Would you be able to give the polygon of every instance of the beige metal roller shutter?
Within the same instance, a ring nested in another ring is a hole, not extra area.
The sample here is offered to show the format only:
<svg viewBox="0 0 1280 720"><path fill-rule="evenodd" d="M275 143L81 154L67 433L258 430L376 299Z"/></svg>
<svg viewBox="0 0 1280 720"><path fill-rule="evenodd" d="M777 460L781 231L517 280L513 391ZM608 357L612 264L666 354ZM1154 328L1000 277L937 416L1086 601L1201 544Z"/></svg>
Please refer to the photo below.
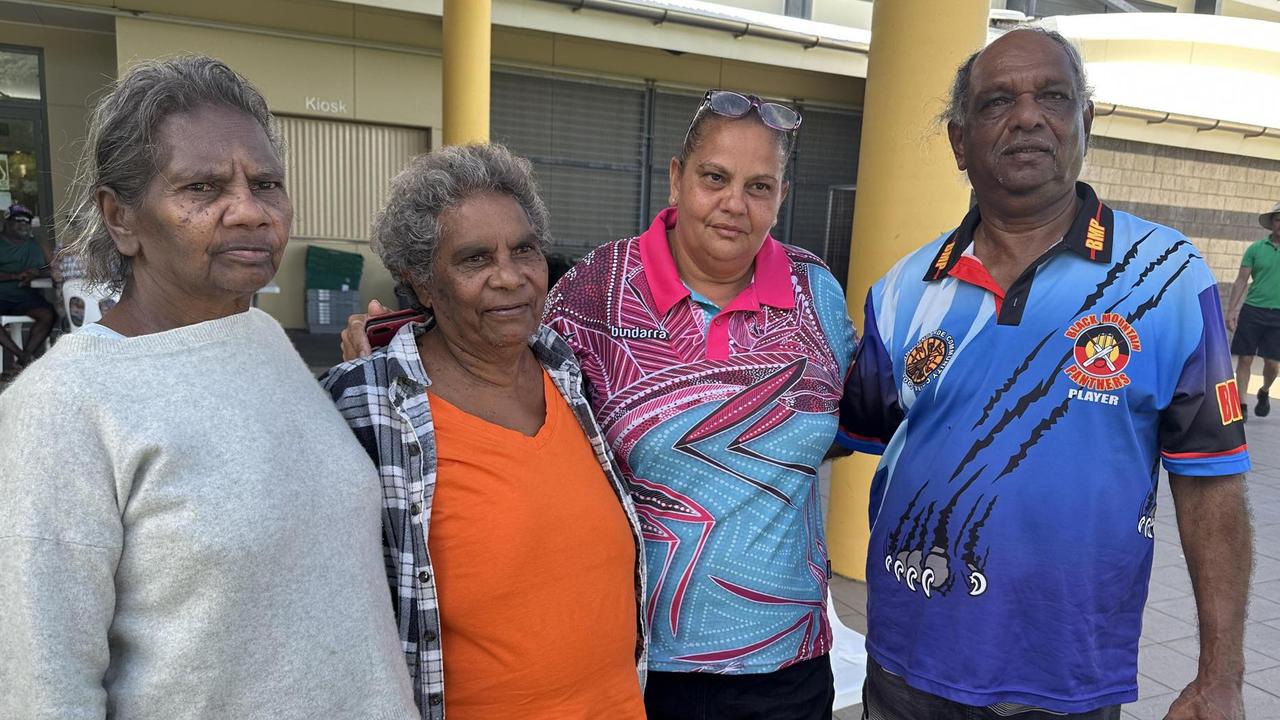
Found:
<svg viewBox="0 0 1280 720"><path fill-rule="evenodd" d="M373 216L385 201L390 181L411 158L430 150L430 131L425 129L281 116L279 120L287 148L287 179L295 212L292 238L299 239L367 240Z"/></svg>

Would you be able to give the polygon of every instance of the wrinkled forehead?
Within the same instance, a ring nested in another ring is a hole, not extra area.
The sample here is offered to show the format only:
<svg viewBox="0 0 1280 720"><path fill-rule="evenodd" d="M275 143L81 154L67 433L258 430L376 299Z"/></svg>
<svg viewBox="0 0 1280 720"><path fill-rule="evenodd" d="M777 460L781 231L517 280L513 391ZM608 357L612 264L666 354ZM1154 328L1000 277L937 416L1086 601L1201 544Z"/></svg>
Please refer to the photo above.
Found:
<svg viewBox="0 0 1280 720"><path fill-rule="evenodd" d="M1070 58L1064 48L1046 36L1027 31L1014 31L998 39L981 52L975 60L970 78L970 94L997 87L1020 86L1042 87L1060 83L1075 85L1075 76Z"/></svg>
<svg viewBox="0 0 1280 720"><path fill-rule="evenodd" d="M196 170L229 164L230 149L237 149L240 157L250 160L260 168L280 169L281 159L266 130L251 114L237 108L214 104L201 104L191 109L168 114L158 122L153 137L156 166L173 171Z"/></svg>

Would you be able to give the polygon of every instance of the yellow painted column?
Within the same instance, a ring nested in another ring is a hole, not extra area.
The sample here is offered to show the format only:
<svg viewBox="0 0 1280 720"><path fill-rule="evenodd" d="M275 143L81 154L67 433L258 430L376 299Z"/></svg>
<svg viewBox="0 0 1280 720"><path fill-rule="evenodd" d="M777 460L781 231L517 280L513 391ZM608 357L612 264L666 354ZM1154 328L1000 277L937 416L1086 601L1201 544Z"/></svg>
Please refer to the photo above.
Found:
<svg viewBox="0 0 1280 720"><path fill-rule="evenodd" d="M489 141L491 49L491 0L444 0L443 13L443 144L450 145L484 142Z"/></svg>
<svg viewBox="0 0 1280 720"><path fill-rule="evenodd" d="M850 315L861 330L866 292L901 257L959 223L968 206L969 190L956 166L944 130L934 120L944 106L957 65L985 44L990 0L882 0L874 5L849 273L848 300ZM878 458L857 454L833 463L828 526L829 551L835 573L864 581L868 543L868 506L870 483Z"/></svg>

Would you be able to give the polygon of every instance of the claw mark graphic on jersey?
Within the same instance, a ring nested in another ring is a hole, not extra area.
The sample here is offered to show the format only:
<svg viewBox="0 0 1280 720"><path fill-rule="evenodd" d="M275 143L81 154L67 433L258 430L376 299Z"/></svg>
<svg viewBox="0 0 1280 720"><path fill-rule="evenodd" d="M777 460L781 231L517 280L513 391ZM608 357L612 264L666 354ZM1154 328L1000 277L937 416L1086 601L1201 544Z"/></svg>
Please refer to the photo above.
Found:
<svg viewBox="0 0 1280 720"><path fill-rule="evenodd" d="M1034 377L1034 383L1019 392L1026 374L1056 338L1064 338L1063 330L1045 335L987 401L973 427L976 431L996 415L987 431L979 435L953 468L922 484L887 537L884 549L884 568L905 590L932 599L949 594L960 580L968 597L981 597L993 588L987 564L992 549L982 541L982 529L995 511L1000 485L1011 477L1020 482L1036 482L1039 478L1017 475L1016 470L1073 407L1068 397L1044 409L1044 415L1031 423L1024 417L1045 406L1040 403L1064 383L1121 389L1130 383L1125 369L1142 346L1135 324L1154 308L1198 255L1187 240L1175 242L1133 276L1128 270L1139 255L1139 245L1153 233L1144 234L1083 300L1076 322L1065 333L1071 344L1051 372ZM1026 433L1011 454L996 459L987 453L999 435L1013 431ZM1135 523L1138 532L1146 537L1153 537L1155 499L1152 493ZM1179 263L1137 306L1129 305L1160 275L1156 272L1175 262ZM923 339L911 347L903 373L905 383L911 383L913 353L923 345ZM926 499L939 492L935 485L956 483L963 475L966 479L940 498ZM962 512L965 521L953 536L950 524ZM1094 309L1107 298L1119 295L1103 309ZM1125 276L1132 278L1124 288L1116 285Z"/></svg>
<svg viewBox="0 0 1280 720"><path fill-rule="evenodd" d="M1130 248L1120 263L1115 264L1093 291L1082 302L1080 307L1073 315L1078 316L1089 310L1104 297L1106 292L1116 281L1136 258L1143 243L1154 233L1154 228L1137 240ZM1027 371L1047 343L1054 337L1056 333L1047 333L1039 342L1034 349L1023 361L1014 372L988 400L979 419L974 423L974 429L985 423L991 412L1003 396L1013 389L1021 375ZM1182 245L1186 241L1181 241L1174 246ZM1157 264L1152 263L1148 271ZM1145 272L1140 277L1145 277Z"/></svg>

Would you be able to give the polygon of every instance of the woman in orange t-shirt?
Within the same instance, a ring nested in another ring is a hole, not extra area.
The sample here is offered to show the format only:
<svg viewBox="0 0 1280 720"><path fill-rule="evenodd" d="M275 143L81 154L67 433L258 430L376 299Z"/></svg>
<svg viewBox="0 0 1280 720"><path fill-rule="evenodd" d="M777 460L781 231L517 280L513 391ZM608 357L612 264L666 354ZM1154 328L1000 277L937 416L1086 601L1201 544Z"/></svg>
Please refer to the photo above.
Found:
<svg viewBox="0 0 1280 720"><path fill-rule="evenodd" d="M547 720L642 719L644 565L634 509L583 394L581 370L565 342L539 322L547 289L547 264L542 251L549 237L546 208L534 189L529 163L492 144L445 148L416 159L393 182L390 200L375 224L373 244L390 272L408 286L431 319L403 326L385 349L332 369L322 381L381 472L385 495L384 531L389 575L404 646L423 718L442 718L447 703L449 720Z"/></svg>

